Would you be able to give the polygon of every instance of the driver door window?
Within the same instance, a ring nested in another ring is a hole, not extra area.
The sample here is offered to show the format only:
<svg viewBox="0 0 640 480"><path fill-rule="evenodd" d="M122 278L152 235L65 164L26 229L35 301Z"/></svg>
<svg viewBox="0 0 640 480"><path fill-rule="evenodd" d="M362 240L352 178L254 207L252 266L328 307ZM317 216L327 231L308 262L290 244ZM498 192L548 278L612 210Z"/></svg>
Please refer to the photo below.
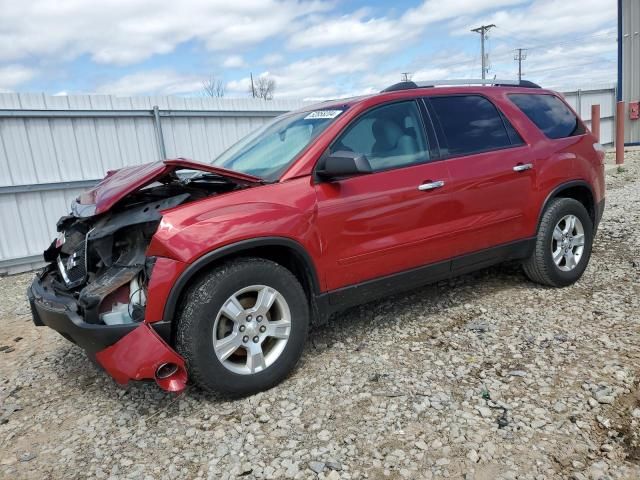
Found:
<svg viewBox="0 0 640 480"><path fill-rule="evenodd" d="M428 146L421 120L420 112L414 100L382 106L366 113L355 122L332 146L331 153L339 151L349 151L364 154L368 160L373 171L392 169L425 162L430 159Z"/></svg>

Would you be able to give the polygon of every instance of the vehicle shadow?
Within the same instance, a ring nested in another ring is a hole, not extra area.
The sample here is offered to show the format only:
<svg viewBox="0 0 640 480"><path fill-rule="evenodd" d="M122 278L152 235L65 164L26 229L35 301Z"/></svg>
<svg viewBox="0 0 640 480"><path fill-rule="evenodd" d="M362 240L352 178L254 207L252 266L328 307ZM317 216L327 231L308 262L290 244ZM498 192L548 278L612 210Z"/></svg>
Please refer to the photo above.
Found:
<svg viewBox="0 0 640 480"><path fill-rule="evenodd" d="M532 289L546 289L547 287L534 284L527 279L519 262L513 261L421 287L353 307L332 316L326 324L312 326L303 357L291 374L290 379L313 365L315 358L332 347L337 342L345 343L345 339L357 339L348 343L355 353L367 346L367 338L372 326L378 329L394 329L398 322L419 310L427 322L432 322L441 316L448 316L449 310L468 304L481 303L482 298L496 291L513 288ZM206 393L193 385L188 394L211 403L222 404L236 402L239 398Z"/></svg>
<svg viewBox="0 0 640 480"><path fill-rule="evenodd" d="M393 328L397 321L420 310L428 321L440 315L447 316L449 310L469 303L481 302L483 297L501 289L510 288L546 288L531 283L526 279L518 262L510 262L428 285L348 309L333 316L326 324L312 327L302 360L290 375L294 377L306 368L320 355L337 342L342 342L346 339L357 339L356 343L350 342L356 352L366 346L368 332L373 323L376 328ZM82 396L101 397L108 396L122 408L134 409L139 419L149 420L160 415L165 418L183 414L191 409L200 408L204 405L225 412L225 406L230 407L237 401L250 401L251 397L234 397L208 393L191 384L179 395L161 391L154 382L132 382L124 387L119 386L112 380L94 363L89 362L85 354L76 346L56 350L53 363L64 364L64 379L83 389ZM178 403L183 400L188 404L178 407Z"/></svg>
<svg viewBox="0 0 640 480"><path fill-rule="evenodd" d="M477 302L485 296L499 289L518 287L529 288L547 288L531 283L525 276L519 262L508 262L474 272L420 287L348 309L333 316L327 324L313 328L309 340L313 349L313 342L325 342L340 340L336 335L341 337L347 335L359 338L366 334L365 327L370 326L372 321L376 322L376 326L384 328L385 324L390 324L388 316L391 320L411 314L417 309L422 309L425 315L436 314L447 315L447 310L469 303ZM383 315L386 319L376 320ZM487 288L478 289L479 285Z"/></svg>

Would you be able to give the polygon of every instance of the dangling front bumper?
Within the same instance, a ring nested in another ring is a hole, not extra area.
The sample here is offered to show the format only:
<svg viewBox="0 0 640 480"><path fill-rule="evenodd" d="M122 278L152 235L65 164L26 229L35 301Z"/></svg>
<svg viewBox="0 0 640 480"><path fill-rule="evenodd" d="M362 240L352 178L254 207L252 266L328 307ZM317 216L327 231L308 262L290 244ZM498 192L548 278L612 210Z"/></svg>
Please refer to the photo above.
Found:
<svg viewBox="0 0 640 480"><path fill-rule="evenodd" d="M161 321L150 323L146 321L114 325L109 325L86 322L74 297L56 291L47 277L49 271L45 269L35 279L27 291L34 324L38 326L48 326L95 357L108 374L121 384L125 384L130 380L153 379L164 390L178 392L185 388L187 377L184 360L169 344L171 337L171 321Z"/></svg>

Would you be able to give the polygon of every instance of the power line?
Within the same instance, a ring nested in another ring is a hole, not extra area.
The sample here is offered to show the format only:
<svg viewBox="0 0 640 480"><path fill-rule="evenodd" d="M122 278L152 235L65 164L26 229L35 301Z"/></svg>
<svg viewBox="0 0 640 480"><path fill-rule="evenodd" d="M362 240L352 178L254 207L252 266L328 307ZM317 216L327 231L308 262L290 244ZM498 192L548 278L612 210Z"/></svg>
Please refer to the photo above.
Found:
<svg viewBox="0 0 640 480"><path fill-rule="evenodd" d="M542 73L550 71L560 70L565 69L590 65L601 64L604 62L600 59L594 60L586 62L580 63L569 64L555 67L547 68L543 68L530 71L528 73Z"/></svg>
<svg viewBox="0 0 640 480"><path fill-rule="evenodd" d="M603 37L603 39L613 38L617 38L616 32L600 32L598 33L594 33L581 35L577 36L564 40L555 42L541 43L527 46L526 49L530 50L549 47L553 47L557 45L563 45L575 42L582 39L587 38ZM514 41L525 43L529 40L516 36L511 36L511 40L516 40Z"/></svg>
<svg viewBox="0 0 640 480"><path fill-rule="evenodd" d="M540 44L523 48L523 52L525 49L526 51L544 48L548 47L551 48L559 45L572 44L575 46L576 41L587 36L580 36L572 39L559 42ZM507 57L511 55L509 51L505 52L496 54L493 58L497 58L506 60L506 56ZM612 36L610 37L602 37L602 40L617 40L618 37ZM574 53L571 51L567 51L567 54Z"/></svg>
<svg viewBox="0 0 640 480"><path fill-rule="evenodd" d="M526 57L525 52L532 49L538 49L546 47L551 47L570 43L575 44L576 41L587 37L602 37L602 39L610 39L606 36L611 36L611 32L601 32L601 33L582 35L560 42L540 44L525 48L521 48L524 56L523 61ZM468 60L452 61L441 63L434 63L429 66L433 68L438 68L459 67L473 64L477 62L477 58L473 58ZM492 58L501 62L507 62L509 58L514 58L511 50L505 52L496 54ZM549 69L545 68L528 71L527 74L539 73ZM551 70L555 70L565 68L569 68L569 66L564 66L562 67L552 67ZM596 63L600 60L593 60L586 64ZM586 65L582 63L576 66Z"/></svg>
<svg viewBox="0 0 640 480"><path fill-rule="evenodd" d="M541 44L535 47L522 48L523 54L527 50L527 55L523 55L523 61L528 54L528 51L533 48L541 48L547 46L552 47L557 45L568 44L568 43L575 44L575 39L562 42L558 42L553 44L547 44L545 45ZM511 57L512 54L508 52L503 52L505 53L500 53L493 56L494 61L497 60L502 63L507 61L508 57ZM513 57L514 60L518 61L518 56L517 51L520 49L515 49L516 53ZM565 55L573 55L574 52L567 50ZM528 71L528 74L535 73L532 71ZM592 60L593 64L597 62L597 60ZM604 36L603 39L607 39ZM579 36L575 38L580 38Z"/></svg>
<svg viewBox="0 0 640 480"><path fill-rule="evenodd" d="M487 66L488 54L485 54L485 41L487 36L487 32L492 28L497 27L493 23L488 25L483 25L474 29L471 29L471 31L480 34L481 42L481 67L482 69L481 78L484 79L486 78L486 74L488 70Z"/></svg>

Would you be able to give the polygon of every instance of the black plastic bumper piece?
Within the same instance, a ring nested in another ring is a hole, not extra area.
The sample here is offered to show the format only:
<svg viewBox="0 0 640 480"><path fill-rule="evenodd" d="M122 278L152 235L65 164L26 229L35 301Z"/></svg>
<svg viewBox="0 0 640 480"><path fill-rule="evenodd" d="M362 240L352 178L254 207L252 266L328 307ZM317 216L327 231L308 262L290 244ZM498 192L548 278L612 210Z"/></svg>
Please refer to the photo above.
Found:
<svg viewBox="0 0 640 480"><path fill-rule="evenodd" d="M59 333L68 340L92 354L96 353L112 345L139 326L139 323L116 325L93 324L85 322L73 297L57 294L51 287L44 285L43 276L37 276L27 291L34 324L38 326L48 326ZM171 338L171 323L160 321L151 325L165 341L169 342Z"/></svg>

